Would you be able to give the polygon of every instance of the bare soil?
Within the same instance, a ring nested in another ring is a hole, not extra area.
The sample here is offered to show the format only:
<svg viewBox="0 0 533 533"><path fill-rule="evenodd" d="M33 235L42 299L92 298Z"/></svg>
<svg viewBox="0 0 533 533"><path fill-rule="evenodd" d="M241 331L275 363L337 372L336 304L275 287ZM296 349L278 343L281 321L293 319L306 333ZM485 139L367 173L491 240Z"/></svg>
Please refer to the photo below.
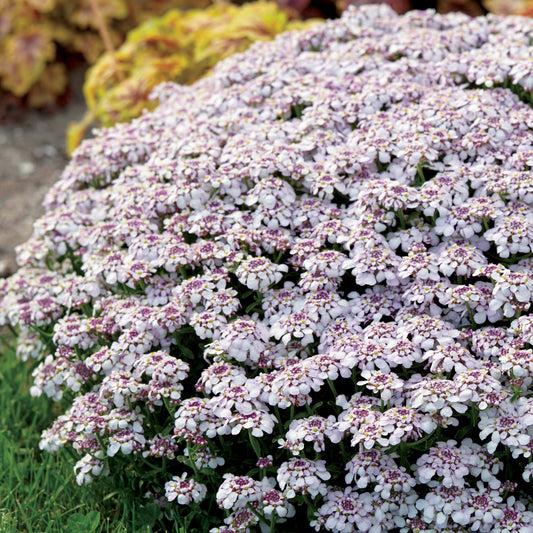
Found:
<svg viewBox="0 0 533 533"><path fill-rule="evenodd" d="M43 213L41 204L45 194L50 187L59 177L68 160L65 148L65 134L69 122L80 120L86 109L82 93L83 72L75 73L72 79L72 97L65 107L45 112L31 110L19 113L19 119L11 119L0 123L0 278L16 271L14 248L28 239L31 235L34 221Z"/></svg>

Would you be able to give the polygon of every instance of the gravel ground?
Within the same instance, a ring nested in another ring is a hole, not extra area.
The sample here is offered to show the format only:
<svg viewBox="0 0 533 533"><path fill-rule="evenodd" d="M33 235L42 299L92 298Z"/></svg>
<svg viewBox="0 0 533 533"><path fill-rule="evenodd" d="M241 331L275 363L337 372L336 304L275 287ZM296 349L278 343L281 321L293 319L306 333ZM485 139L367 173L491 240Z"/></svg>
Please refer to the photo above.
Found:
<svg viewBox="0 0 533 533"><path fill-rule="evenodd" d="M70 121L80 120L85 110L85 106L81 90L83 77L81 73L73 78L73 94L70 102L66 107L47 113L32 111L24 112L19 120L0 123L0 277L12 273L16 268L14 247L28 240L32 232L33 223L43 212L41 204L46 192L57 179L68 160L65 149L65 132Z"/></svg>

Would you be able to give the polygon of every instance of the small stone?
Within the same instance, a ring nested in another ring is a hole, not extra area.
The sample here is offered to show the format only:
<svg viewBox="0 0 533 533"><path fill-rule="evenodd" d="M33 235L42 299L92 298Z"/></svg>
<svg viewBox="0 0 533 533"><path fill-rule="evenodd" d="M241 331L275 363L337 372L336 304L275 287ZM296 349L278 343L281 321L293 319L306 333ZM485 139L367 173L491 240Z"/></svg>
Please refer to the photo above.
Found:
<svg viewBox="0 0 533 533"><path fill-rule="evenodd" d="M47 157L54 157L56 156L58 151L56 147L50 144L45 144L47 145L42 146L42 153Z"/></svg>
<svg viewBox="0 0 533 533"><path fill-rule="evenodd" d="M47 158L51 158L56 156L58 151L55 146L49 144L45 144L37 147L33 151L33 157L37 159Z"/></svg>
<svg viewBox="0 0 533 533"><path fill-rule="evenodd" d="M32 173L35 169L35 165L34 163L29 161L26 161L19 164L19 170L23 177L24 177Z"/></svg>

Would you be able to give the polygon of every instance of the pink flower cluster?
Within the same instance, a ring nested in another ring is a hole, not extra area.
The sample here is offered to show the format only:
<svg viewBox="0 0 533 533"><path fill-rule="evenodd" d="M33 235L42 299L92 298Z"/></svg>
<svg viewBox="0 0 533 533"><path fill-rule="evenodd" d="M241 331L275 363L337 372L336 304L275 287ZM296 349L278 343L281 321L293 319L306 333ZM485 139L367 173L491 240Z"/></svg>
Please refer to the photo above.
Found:
<svg viewBox="0 0 533 533"><path fill-rule="evenodd" d="M33 237L18 249L19 272L0 283L0 322L18 329L20 358L38 358L31 394L60 399L67 390L73 405L42 434L41 447L52 452L68 444L81 456L75 468L79 484L112 472L113 462L127 456L147 471L143 484L163 501L167 519L189 507L206 511L212 533L286 529L307 517L310 531L533 533L533 501L530 485L533 460L533 106L533 19L412 12L400 17L383 4L347 10L342 18L258 44L218 65L211 76L190 87L163 84L154 91L160 107L130 123L95 132L95 138L83 143L45 200L46 214L36 222Z"/></svg>

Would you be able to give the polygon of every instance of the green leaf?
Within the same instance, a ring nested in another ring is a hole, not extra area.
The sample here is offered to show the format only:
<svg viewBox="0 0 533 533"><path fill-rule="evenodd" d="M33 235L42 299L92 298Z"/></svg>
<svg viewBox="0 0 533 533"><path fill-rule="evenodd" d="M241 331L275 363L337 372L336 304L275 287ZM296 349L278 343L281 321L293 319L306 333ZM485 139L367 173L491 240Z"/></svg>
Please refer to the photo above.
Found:
<svg viewBox="0 0 533 533"><path fill-rule="evenodd" d="M136 522L139 526L138 533L142 530L143 531L150 531L155 524L161 513L160 507L155 503L150 503L139 510L136 516Z"/></svg>
<svg viewBox="0 0 533 533"><path fill-rule="evenodd" d="M67 521L68 528L71 533L91 533L96 530L100 521L100 513L97 511L91 511L85 515L82 513L76 513L70 516Z"/></svg>

